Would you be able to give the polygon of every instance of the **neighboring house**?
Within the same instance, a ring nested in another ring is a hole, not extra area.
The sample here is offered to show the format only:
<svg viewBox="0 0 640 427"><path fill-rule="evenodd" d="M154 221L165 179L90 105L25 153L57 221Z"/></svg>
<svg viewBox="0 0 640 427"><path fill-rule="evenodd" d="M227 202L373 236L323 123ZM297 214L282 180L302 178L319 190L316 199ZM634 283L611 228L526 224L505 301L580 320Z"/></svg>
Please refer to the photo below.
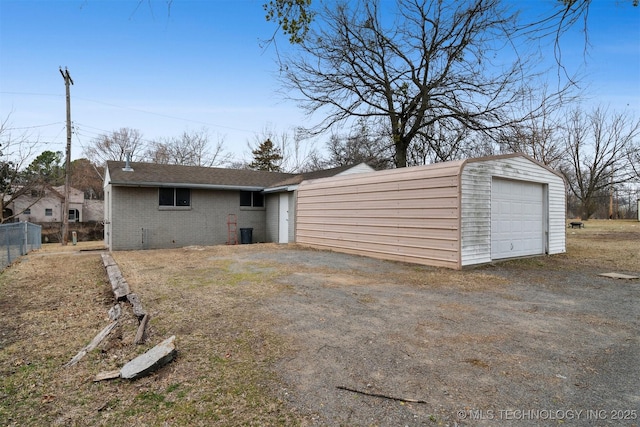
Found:
<svg viewBox="0 0 640 427"><path fill-rule="evenodd" d="M512 154L375 172L351 177L335 177L301 182L297 191L296 228L295 233L297 243L314 247L386 259L459 269L463 267L502 259L565 252L565 183L562 176L540 163L522 154Z"/></svg>
<svg viewBox="0 0 640 427"><path fill-rule="evenodd" d="M65 186L52 187L46 185L43 190L33 190L31 193L23 195L15 199L8 207L12 212L16 214L15 221L26 221L36 223L59 222L63 221L64 198ZM83 222L83 213L84 193L74 188L70 188L69 217L69 222Z"/></svg>
<svg viewBox="0 0 640 427"><path fill-rule="evenodd" d="M213 245L240 242L241 229L251 229L251 240L257 242L293 242L295 212L294 195L298 185L308 176L317 177L326 177L374 170L364 164L299 175L273 172L145 163L131 163L108 161L104 182L105 196L104 214L105 224L104 233L106 246L111 250L147 249L181 247L193 245Z"/></svg>

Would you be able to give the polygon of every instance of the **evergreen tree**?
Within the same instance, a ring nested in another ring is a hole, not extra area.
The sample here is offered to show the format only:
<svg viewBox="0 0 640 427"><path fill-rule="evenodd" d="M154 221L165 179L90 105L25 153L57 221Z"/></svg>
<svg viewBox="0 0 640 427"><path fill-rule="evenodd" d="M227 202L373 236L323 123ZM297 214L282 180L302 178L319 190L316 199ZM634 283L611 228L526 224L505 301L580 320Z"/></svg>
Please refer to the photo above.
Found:
<svg viewBox="0 0 640 427"><path fill-rule="evenodd" d="M280 150L274 145L272 141L268 138L255 149L252 153L255 159L247 166L251 169L256 170L278 172L282 171L280 165L283 158Z"/></svg>
<svg viewBox="0 0 640 427"><path fill-rule="evenodd" d="M28 166L24 174L24 179L33 182L41 182L56 186L64 184L65 171L62 165L62 152L44 151Z"/></svg>

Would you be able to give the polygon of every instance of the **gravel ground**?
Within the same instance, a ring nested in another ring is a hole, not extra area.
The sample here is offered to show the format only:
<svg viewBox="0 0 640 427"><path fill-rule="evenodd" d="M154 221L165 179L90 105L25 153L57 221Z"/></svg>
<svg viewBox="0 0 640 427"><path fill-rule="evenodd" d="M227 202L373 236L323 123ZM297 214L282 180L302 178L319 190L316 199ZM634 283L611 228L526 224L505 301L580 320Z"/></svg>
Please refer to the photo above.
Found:
<svg viewBox="0 0 640 427"><path fill-rule="evenodd" d="M296 351L279 363L276 369L286 385L280 392L283 398L305 415L307 425L352 425L405 426L442 425L479 426L502 425L516 426L543 425L639 425L640 409L640 282L636 280L616 280L598 276L599 268L565 269L546 261L506 263L453 274L440 270L329 252L285 249L248 252L242 261L295 266L296 273L279 278L291 291L263 301L255 314L278 320L279 332L295 343Z"/></svg>

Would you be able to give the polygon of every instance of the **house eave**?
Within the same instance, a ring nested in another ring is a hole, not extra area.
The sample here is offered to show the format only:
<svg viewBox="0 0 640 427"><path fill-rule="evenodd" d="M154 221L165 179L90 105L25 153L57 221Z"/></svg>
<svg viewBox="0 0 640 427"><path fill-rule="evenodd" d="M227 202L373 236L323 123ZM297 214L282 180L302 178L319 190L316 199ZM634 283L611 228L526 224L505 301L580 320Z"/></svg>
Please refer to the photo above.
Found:
<svg viewBox="0 0 640 427"><path fill-rule="evenodd" d="M288 192L290 192L295 191L298 187L298 185L288 185L286 186L281 186L277 187L267 188L264 189L264 193Z"/></svg>
<svg viewBox="0 0 640 427"><path fill-rule="evenodd" d="M213 190L236 191L260 191L264 190L264 187L258 186L227 185L206 184L186 183L156 182L112 182L108 183L116 187L132 187L177 188L185 188L198 189Z"/></svg>

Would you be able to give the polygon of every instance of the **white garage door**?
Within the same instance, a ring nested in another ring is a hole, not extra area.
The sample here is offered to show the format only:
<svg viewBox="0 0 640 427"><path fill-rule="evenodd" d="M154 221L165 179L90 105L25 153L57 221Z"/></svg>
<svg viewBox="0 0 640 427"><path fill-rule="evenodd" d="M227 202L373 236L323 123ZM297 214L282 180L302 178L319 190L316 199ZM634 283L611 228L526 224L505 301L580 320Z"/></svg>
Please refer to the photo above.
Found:
<svg viewBox="0 0 640 427"><path fill-rule="evenodd" d="M493 178L491 193L491 259L498 259L531 255L544 254L544 217L543 188L542 184L520 181L515 181Z"/></svg>

